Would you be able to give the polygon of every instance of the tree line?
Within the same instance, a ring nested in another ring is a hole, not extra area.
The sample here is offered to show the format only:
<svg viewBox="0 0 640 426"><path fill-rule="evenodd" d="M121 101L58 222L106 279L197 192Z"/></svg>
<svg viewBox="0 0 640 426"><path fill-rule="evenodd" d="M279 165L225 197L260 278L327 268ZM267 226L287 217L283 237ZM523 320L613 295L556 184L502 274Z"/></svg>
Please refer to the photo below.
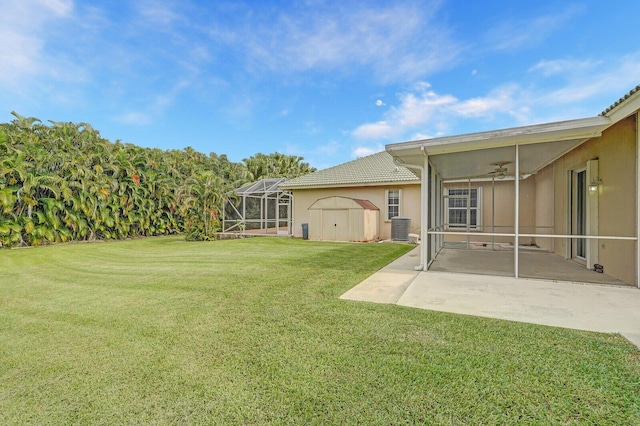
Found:
<svg viewBox="0 0 640 426"><path fill-rule="evenodd" d="M226 155L203 154L189 147L179 150L162 150L104 139L89 123L51 122L47 125L34 117L24 117L12 111L15 119L8 123L0 123L0 247L31 246L58 242L99 240L175 234L184 234L188 240L209 240L220 228L220 214L227 194L249 182L271 177L296 177L315 171L302 157L275 153L267 155L259 153L238 163L230 161Z"/></svg>

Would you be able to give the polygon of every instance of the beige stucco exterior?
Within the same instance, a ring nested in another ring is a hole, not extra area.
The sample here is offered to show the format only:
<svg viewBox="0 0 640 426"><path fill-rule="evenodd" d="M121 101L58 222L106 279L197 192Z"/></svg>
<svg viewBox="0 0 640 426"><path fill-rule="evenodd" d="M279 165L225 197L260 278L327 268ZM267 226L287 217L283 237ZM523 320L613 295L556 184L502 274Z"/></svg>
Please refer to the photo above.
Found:
<svg viewBox="0 0 640 426"><path fill-rule="evenodd" d="M369 201L380 210L377 219L378 239L387 240L391 238L391 221L386 219L386 191L400 189L400 216L411 218L411 232L420 232L420 184L417 182L413 184L392 184L394 183L376 185L301 189L292 189L293 199L292 217L293 221L293 237L302 237L302 223L317 223L318 218L312 218L312 211L308 209L319 200L331 197L342 197ZM317 237L316 231L310 225L309 230L309 237ZM371 229L372 225L367 228Z"/></svg>
<svg viewBox="0 0 640 426"><path fill-rule="evenodd" d="M636 114L616 123L604 131L600 137L590 139L564 155L535 174L520 181L520 199L519 210L521 234L542 234L565 235L576 234L572 232L571 193L571 171L585 170L589 161L597 160L597 170L589 179L594 180L599 178L601 182L596 192L587 192L587 235L636 237L636 212L638 188L636 182L636 160L637 130ZM630 284L635 283L635 241L603 240L588 240L587 249L591 263L601 264L608 275ZM514 233L515 203L515 185L513 180L495 180L495 201L494 232ZM492 232L492 181L471 182L471 188L481 188L482 227L469 238L471 242L491 242L491 237L482 233ZM568 259L573 258L571 240L567 238L521 237L520 244L531 243L542 249L553 252ZM466 241L466 235L446 235L445 242ZM469 184L465 182L445 183L444 188L467 188ZM495 242L513 243L513 237L495 237ZM585 267L594 268L585 261L576 259L583 262Z"/></svg>
<svg viewBox="0 0 640 426"><path fill-rule="evenodd" d="M589 203L597 198L597 211L590 223L597 228L597 235L632 237L636 235L636 212L638 188L636 182L636 114L617 123L605 130L600 138L591 139L562 157L548 167L555 177L553 191L542 196L540 209L554 212L555 234L570 234L569 186L568 182L570 171L584 167L587 161L597 159L601 183L596 193L588 193ZM596 240L592 242L599 264L603 265L605 273L628 283L633 283L635 279L635 241ZM554 252L569 258L568 240L561 239L556 241Z"/></svg>
<svg viewBox="0 0 640 426"><path fill-rule="evenodd" d="M439 190L430 189L426 204L430 212L430 231L423 229L421 234L422 244L430 249L420 251L420 267L426 271L437 258L440 249L447 248L445 241L486 241L492 238L489 214L500 229L492 229L509 235L492 235L507 238L512 246L499 246L513 253L512 274L518 279L521 275L520 264L532 258L532 250L541 250L556 254L567 261L561 263L574 271L577 265L603 275L611 283L627 283L640 288L640 180L639 147L640 84L596 116L502 129L389 144L385 148L397 164L431 170L429 174L422 173L421 182L425 185L435 182L435 188L456 186L464 188L470 184L482 190L482 228L467 231L447 229L446 216L450 209L453 218L465 220L458 210L454 217L452 209L462 209L463 203L449 208ZM505 177L501 183L495 183L495 210L490 207L494 202L487 187L496 176ZM497 257L494 272L508 271L507 256ZM544 266L536 265L535 277L545 276ZM464 193L452 194L453 199L463 197ZM474 243L464 248L483 248ZM518 180L508 178L519 174Z"/></svg>

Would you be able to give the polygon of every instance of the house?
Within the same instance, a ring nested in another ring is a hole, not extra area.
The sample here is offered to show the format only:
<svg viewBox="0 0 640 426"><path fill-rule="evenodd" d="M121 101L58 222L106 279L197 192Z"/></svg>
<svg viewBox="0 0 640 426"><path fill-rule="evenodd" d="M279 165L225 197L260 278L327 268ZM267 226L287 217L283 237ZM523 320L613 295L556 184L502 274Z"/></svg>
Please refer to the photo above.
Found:
<svg viewBox="0 0 640 426"><path fill-rule="evenodd" d="M390 144L385 147L397 163L419 170L422 188L421 219L421 253L419 269L426 271L445 267L449 271L479 273L571 281L602 282L640 286L640 256L639 143L640 85L597 116L593 117L484 132Z"/></svg>
<svg viewBox="0 0 640 426"><path fill-rule="evenodd" d="M302 225L308 226L308 235L310 239L340 241L365 241L391 239L392 218L401 217L410 222L410 232L420 232L420 180L415 173L405 167L398 166L388 152L384 151L281 183L279 189L289 191L293 194L292 218L293 224L293 236L303 237Z"/></svg>

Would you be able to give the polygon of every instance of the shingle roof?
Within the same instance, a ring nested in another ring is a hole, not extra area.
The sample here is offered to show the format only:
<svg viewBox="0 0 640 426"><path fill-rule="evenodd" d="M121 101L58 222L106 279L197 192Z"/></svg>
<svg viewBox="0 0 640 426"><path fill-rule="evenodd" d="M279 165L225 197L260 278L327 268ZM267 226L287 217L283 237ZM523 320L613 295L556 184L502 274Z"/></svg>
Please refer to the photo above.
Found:
<svg viewBox="0 0 640 426"><path fill-rule="evenodd" d="M618 100L598 115L604 116L610 112L622 103L631 96L637 92L640 91L640 84L633 89Z"/></svg>
<svg viewBox="0 0 640 426"><path fill-rule="evenodd" d="M419 183L419 179L413 172L406 168L395 164L391 155L388 152L385 151L364 157L326 169L321 170L313 173L290 180L280 185L281 189L329 187L344 185L373 184L378 183L411 182Z"/></svg>

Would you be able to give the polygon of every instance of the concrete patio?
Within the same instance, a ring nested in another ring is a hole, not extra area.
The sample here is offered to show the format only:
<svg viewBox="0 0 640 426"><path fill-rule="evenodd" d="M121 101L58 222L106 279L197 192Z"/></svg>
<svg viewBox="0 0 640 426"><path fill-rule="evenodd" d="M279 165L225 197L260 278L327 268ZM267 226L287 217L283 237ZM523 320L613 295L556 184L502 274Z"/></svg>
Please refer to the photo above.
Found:
<svg viewBox="0 0 640 426"><path fill-rule="evenodd" d="M621 334L640 348L640 289L626 285L582 283L524 278L517 279L513 277L437 271L421 272L415 271L414 267L419 264L419 246L415 249L388 265L342 295L342 299L392 304L444 312L478 316L582 330ZM585 269L586 273L597 274ZM558 271L564 273L564 268Z"/></svg>

